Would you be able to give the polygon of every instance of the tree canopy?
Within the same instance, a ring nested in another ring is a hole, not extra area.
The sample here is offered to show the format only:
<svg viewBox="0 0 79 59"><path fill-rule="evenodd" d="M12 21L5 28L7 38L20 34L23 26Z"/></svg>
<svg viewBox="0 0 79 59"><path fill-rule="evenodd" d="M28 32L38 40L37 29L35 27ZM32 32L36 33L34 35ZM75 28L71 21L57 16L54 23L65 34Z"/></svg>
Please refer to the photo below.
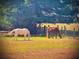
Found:
<svg viewBox="0 0 79 59"><path fill-rule="evenodd" d="M79 24L79 17L77 17L77 15L79 12L79 7L78 3L79 1L77 0L1 0L0 3L0 26L2 26L6 27L6 25L9 26L11 25L15 27L15 28L20 27L28 27L30 30L34 28L36 23L48 22L55 23L59 22L60 23L71 23L78 22Z"/></svg>

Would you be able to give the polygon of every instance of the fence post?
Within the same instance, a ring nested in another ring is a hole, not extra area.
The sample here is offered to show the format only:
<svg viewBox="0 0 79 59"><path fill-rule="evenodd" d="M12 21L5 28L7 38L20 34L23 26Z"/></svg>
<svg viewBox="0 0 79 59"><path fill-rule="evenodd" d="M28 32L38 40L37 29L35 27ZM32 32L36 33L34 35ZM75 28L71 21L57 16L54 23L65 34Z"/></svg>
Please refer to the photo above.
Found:
<svg viewBox="0 0 79 59"><path fill-rule="evenodd" d="M75 37L75 30L76 30L74 26L73 30L74 30L73 34Z"/></svg>
<svg viewBox="0 0 79 59"><path fill-rule="evenodd" d="M64 36L68 35L67 34L66 35L67 29L65 25L64 26Z"/></svg>

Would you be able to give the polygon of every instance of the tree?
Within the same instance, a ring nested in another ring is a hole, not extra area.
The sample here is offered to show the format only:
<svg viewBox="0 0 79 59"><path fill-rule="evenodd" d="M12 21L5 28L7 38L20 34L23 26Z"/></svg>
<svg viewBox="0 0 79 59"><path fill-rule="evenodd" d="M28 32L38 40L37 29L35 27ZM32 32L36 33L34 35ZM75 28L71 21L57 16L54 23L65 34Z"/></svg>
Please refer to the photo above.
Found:
<svg viewBox="0 0 79 59"><path fill-rule="evenodd" d="M79 15L78 17L79 13L79 0L72 0L73 10L75 16L75 20L74 18L75 22L78 22L79 24Z"/></svg>
<svg viewBox="0 0 79 59"><path fill-rule="evenodd" d="M7 11L4 11L8 9L1 6L0 9L0 29L7 29L10 25L11 24L9 19L7 18L5 14Z"/></svg>

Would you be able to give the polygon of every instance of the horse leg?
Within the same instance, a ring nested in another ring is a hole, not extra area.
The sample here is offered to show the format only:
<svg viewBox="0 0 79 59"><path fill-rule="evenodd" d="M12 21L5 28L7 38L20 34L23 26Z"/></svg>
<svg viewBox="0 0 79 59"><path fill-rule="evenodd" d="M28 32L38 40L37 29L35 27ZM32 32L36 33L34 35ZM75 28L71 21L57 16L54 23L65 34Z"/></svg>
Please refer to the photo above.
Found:
<svg viewBox="0 0 79 59"><path fill-rule="evenodd" d="M29 33L28 36L28 40L30 40L31 35Z"/></svg>
<svg viewBox="0 0 79 59"><path fill-rule="evenodd" d="M61 40L62 37L59 31L58 35L60 38Z"/></svg>
<svg viewBox="0 0 79 59"><path fill-rule="evenodd" d="M50 33L48 36L49 40L51 37Z"/></svg>
<svg viewBox="0 0 79 59"><path fill-rule="evenodd" d="M50 40L51 36L51 32L48 32L48 37Z"/></svg>
<svg viewBox="0 0 79 59"><path fill-rule="evenodd" d="M54 33L52 31L51 34L52 39L54 39Z"/></svg>
<svg viewBox="0 0 79 59"><path fill-rule="evenodd" d="M60 40L62 37L59 33Z"/></svg>
<svg viewBox="0 0 79 59"><path fill-rule="evenodd" d="M15 34L14 36L16 41L17 40L17 36L19 35Z"/></svg>
<svg viewBox="0 0 79 59"><path fill-rule="evenodd" d="M24 40L26 40L26 36L28 35L24 35Z"/></svg>
<svg viewBox="0 0 79 59"><path fill-rule="evenodd" d="M54 33L55 35L55 39L57 39L57 37L58 33Z"/></svg>

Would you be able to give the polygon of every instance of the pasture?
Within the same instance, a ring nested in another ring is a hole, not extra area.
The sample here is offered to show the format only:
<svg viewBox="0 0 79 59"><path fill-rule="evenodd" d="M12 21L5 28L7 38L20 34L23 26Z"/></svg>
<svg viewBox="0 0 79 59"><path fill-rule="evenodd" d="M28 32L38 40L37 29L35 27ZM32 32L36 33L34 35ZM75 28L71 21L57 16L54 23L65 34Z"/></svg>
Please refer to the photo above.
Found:
<svg viewBox="0 0 79 59"><path fill-rule="evenodd" d="M3 47L0 47L1 50L0 53L4 53L3 54L2 56L6 56L2 58L5 59L78 59L78 55L79 45L79 39L78 41L79 37L74 37L76 38L72 37L65 37L61 39L60 38L56 39L52 39L52 38L49 39L45 37L31 37L31 40L30 41L26 40L25 41L23 37L17 37L17 40L13 40L16 38L12 37L0 37L0 45Z"/></svg>

